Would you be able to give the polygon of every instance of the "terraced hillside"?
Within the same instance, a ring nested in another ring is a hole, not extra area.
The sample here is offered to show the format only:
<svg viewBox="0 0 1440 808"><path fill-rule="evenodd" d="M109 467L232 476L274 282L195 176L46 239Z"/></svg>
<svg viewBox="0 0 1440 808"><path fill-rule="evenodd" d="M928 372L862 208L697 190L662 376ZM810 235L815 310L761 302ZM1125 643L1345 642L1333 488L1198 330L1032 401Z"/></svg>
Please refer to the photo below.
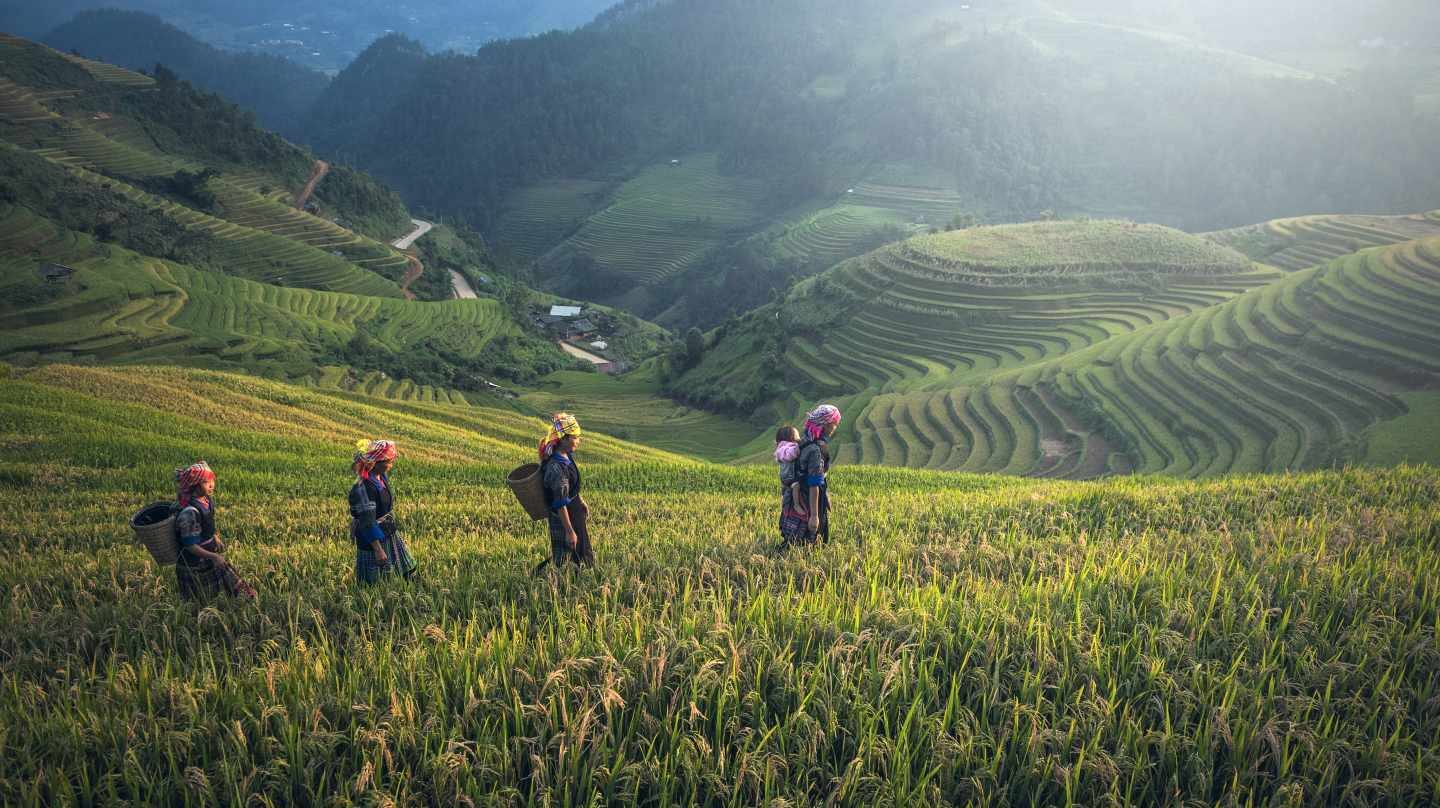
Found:
<svg viewBox="0 0 1440 808"><path fill-rule="evenodd" d="M0 140L73 170L70 180L112 187L147 206L161 209L194 232L216 236L228 250L226 270L240 276L292 285L376 295L400 296L398 282L407 270L407 258L392 248L286 204L293 193L283 178L263 164L233 165L199 160L159 145L179 138L156 119L174 112L156 110L154 119L144 117L153 96L153 79L99 63L61 55L32 43L12 38L0 41ZM204 189L215 200L208 208L189 200L161 199L136 187L174 176L179 172L206 173ZM72 63L84 69L80 76L62 69ZM300 154L288 146L287 161Z"/></svg>
<svg viewBox="0 0 1440 808"><path fill-rule="evenodd" d="M1223 301L1280 277L1276 271L1256 270L1238 253L1166 228L1118 223L1054 223L963 231L915 238L842 264L798 288L779 311L763 314L785 323L784 350L777 355L778 368L767 371L757 368L765 346L750 344L713 352L689 378L693 385L744 386L746 377L780 377L811 396L846 396L869 392L948 387L1059 355ZM1082 256L1068 265L1062 255Z"/></svg>
<svg viewBox="0 0 1440 808"><path fill-rule="evenodd" d="M608 183L586 180L550 180L522 189L511 195L494 233L494 239L523 260L534 260L575 232L604 200Z"/></svg>
<svg viewBox="0 0 1440 808"><path fill-rule="evenodd" d="M372 352L402 355L422 344L466 361L482 360L492 339L519 334L502 305L492 298L429 303L267 285L140 255L65 229L23 207L0 207L0 338L0 357L26 365L73 361L193 365L240 370L286 380L354 390L368 394L410 400L464 403L465 397L449 386L420 384L382 373L348 370L352 342L362 330ZM73 267L75 275L56 281L43 280L40 269L48 263Z"/></svg>
<svg viewBox="0 0 1440 808"><path fill-rule="evenodd" d="M842 455L852 461L1050 476L1092 476L1124 470L1190 476L1309 468L1368 460L1370 434L1419 405L1429 409L1440 384L1440 238L1364 251L1284 278L1219 305L1135 331L1068 355L949 390L877 397L861 415L857 439ZM1408 460L1440 461L1440 439L1422 429L1412 433Z"/></svg>
<svg viewBox="0 0 1440 808"><path fill-rule="evenodd" d="M1370 247L1382 246L1439 235L1440 229L1433 218L1425 217L1330 215L1293 218L1208 234L1208 238L1236 249L1257 261L1289 271L1309 268Z"/></svg>
<svg viewBox="0 0 1440 808"><path fill-rule="evenodd" d="M770 241L771 249L780 257L797 261L804 265L827 267L862 252L861 245L881 231L915 232L914 217L895 209L852 204L848 202L822 209L797 221L787 222L775 230L764 233L759 237Z"/></svg>
<svg viewBox="0 0 1440 808"><path fill-rule="evenodd" d="M685 269L704 253L729 238L738 238L759 222L764 210L763 182L720 173L715 155L695 155L682 160L680 165L654 165L620 187L608 206L589 217L575 234L540 260L541 272L552 272L576 255L586 256L607 270L621 274L637 284L655 284Z"/></svg>

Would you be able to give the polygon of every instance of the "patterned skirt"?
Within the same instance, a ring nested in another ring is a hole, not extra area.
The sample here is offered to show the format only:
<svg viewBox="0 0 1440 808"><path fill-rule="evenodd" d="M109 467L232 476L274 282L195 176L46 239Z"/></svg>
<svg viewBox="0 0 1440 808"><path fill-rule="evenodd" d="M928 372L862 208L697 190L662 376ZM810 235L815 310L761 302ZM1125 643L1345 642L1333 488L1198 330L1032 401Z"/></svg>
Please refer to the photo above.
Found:
<svg viewBox="0 0 1440 808"><path fill-rule="evenodd" d="M398 534L390 534L381 542L387 557L387 562L383 564L377 562L374 552L368 548L357 548L355 571L357 580L365 585L378 583L396 573L407 579L413 575L419 566L409 553L406 544Z"/></svg>
<svg viewBox="0 0 1440 808"><path fill-rule="evenodd" d="M254 599L257 595L256 589L238 576L232 566L220 567L208 558L198 561L187 562L181 561L175 565L177 582L182 599L189 601L207 599L220 594L247 599Z"/></svg>

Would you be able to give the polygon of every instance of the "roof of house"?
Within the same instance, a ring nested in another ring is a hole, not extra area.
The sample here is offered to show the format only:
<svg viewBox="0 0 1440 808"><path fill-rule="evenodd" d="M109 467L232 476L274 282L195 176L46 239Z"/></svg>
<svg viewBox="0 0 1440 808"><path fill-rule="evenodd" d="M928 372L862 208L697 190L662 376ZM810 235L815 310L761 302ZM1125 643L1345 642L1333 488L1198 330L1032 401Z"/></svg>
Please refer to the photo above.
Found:
<svg viewBox="0 0 1440 808"><path fill-rule="evenodd" d="M577 321L573 324L575 329L584 332L588 332L596 330L596 327L594 323L588 319L582 319Z"/></svg>
<svg viewBox="0 0 1440 808"><path fill-rule="evenodd" d="M567 318L579 316L583 307L575 306L569 306L553 305L550 310L550 316L555 317Z"/></svg>

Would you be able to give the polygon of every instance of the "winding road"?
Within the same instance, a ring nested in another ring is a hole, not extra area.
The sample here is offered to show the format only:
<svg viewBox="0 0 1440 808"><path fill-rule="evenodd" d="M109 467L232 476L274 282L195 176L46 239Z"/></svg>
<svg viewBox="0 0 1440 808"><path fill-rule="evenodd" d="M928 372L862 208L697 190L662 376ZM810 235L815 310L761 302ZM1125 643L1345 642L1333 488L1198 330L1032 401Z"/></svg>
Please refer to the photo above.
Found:
<svg viewBox="0 0 1440 808"><path fill-rule="evenodd" d="M412 232L403 237L392 242L392 246L400 250L407 250L411 248L415 241L433 229L434 225L433 223L415 219L410 220L415 227Z"/></svg>

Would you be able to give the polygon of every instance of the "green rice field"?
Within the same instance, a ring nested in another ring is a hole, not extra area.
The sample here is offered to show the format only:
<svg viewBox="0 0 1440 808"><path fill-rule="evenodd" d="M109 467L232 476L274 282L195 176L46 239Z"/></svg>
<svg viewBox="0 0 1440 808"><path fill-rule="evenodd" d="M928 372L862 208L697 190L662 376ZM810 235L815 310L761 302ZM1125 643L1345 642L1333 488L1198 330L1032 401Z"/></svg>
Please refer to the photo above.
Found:
<svg viewBox="0 0 1440 808"><path fill-rule="evenodd" d="M775 554L773 470L709 466L592 433L581 449L599 566L591 572L529 575L547 542L500 482L506 470L530 457L544 422L502 410L391 404L207 371L54 367L14 374L0 388L0 489L18 508L0 526L10 561L0 568L0 803L22 807L144 803L175 805L888 805L1427 804L1440 800L1437 507L1440 477L1417 467L1187 482L1154 478L1074 483L864 467L835 471L835 536L830 546ZM261 591L258 604L178 602L173 575L131 543L124 520L146 502L170 495L172 469L202 456L218 470L218 521L237 569ZM401 528L421 566L418 579L356 589L343 516L350 446L358 436L390 436L402 447L394 482Z"/></svg>

